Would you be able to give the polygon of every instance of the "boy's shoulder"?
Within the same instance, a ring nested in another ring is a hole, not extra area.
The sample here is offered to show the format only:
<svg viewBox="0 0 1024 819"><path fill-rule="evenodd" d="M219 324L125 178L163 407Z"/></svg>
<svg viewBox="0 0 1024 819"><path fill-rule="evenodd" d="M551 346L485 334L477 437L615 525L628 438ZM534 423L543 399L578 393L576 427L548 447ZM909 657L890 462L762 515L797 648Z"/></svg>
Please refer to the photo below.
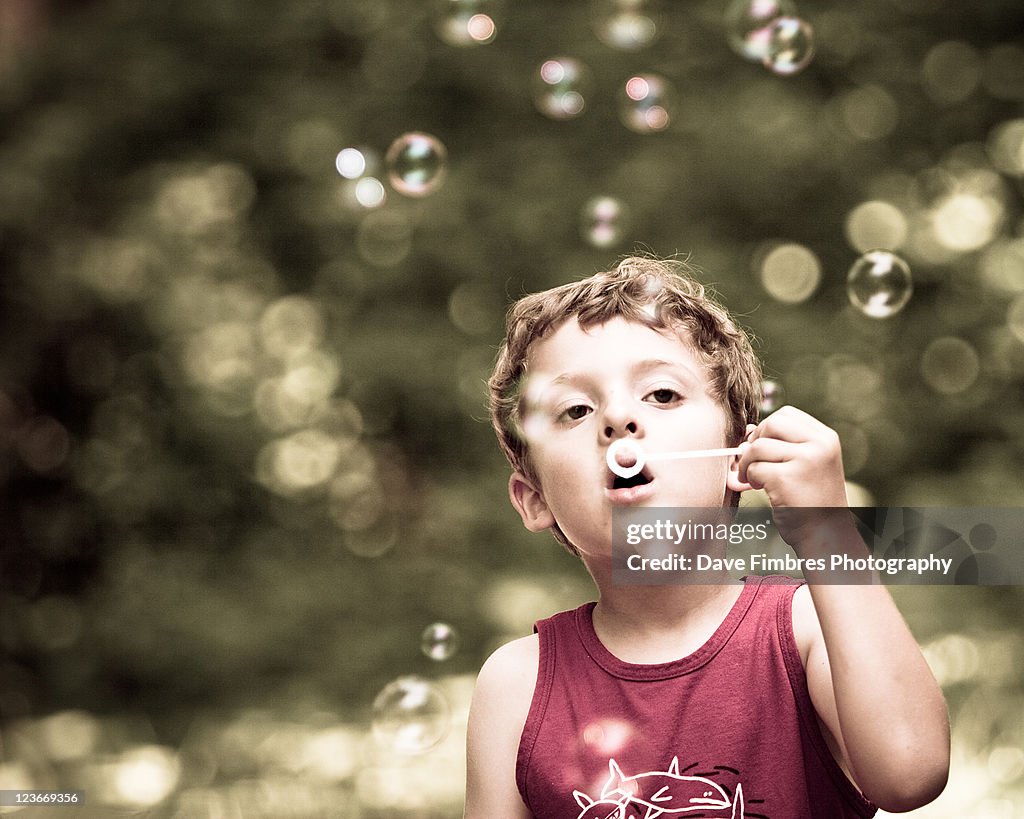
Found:
<svg viewBox="0 0 1024 819"><path fill-rule="evenodd" d="M474 691L471 712L471 721L486 727L487 731L514 736L517 746L519 734L525 725L532 702L538 674L539 652L539 639L535 633L509 642L496 649L483 664L479 673Z"/></svg>
<svg viewBox="0 0 1024 819"><path fill-rule="evenodd" d="M503 690L508 694L527 690L531 696L536 683L539 659L539 636L535 633L508 642L496 649L485 661L479 673L477 685L478 689L482 686L489 690Z"/></svg>

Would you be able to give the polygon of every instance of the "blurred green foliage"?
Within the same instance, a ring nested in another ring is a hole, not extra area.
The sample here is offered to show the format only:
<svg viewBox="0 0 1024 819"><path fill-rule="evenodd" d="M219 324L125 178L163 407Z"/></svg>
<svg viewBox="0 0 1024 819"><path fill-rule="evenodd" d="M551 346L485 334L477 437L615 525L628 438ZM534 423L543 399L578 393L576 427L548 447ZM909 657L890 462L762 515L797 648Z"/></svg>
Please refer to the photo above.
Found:
<svg viewBox="0 0 1024 819"><path fill-rule="evenodd" d="M815 26L817 54L803 73L780 78L728 48L724 2L634 4L651 12L659 36L645 48L615 50L595 34L596 3L424 3L417 0L108 0L50 5L34 31L16 16L42 4L9 5L0 50L0 450L0 778L14 786L85 783L115 808L161 804L166 815L459 815L458 729L472 673L496 642L591 594L580 567L551 541L522 533L505 499L506 470L487 423L482 391L510 299L608 267L633 248L688 255L757 338L768 370L794 402L841 430L851 480L879 505L1023 505L1024 411L1024 152L1013 138L1024 98L1023 8L1012 1L874 0L848 5L801 1L800 12ZM1023 809L1021 589L895 590L951 698L957 754L950 793L924 816L1007 816ZM374 694L403 673L438 678L456 706L446 750L401 768L422 798L388 790L389 767L364 749ZM413 130L435 134L449 151L445 183L428 197L406 198L385 183L383 205L365 208L334 166L339 150L356 146L381 159L394 138ZM846 271L875 235L894 235L914 274L914 297L897 316L877 321L852 310L845 292ZM552 57L575 57L589 70L582 114L556 122L534 105L537 67ZM620 86L636 72L659 74L673 86L666 129L642 134L623 125ZM819 277L804 297L778 300L761 264L774 248L793 244L808 252ZM495 16L494 42L461 48L439 37L437 15L475 5ZM462 649L442 666L420 654L420 631L438 619L458 628ZM587 233L583 208L596 196L617 198L624 214L611 241ZM865 202L887 204L873 228L852 217Z"/></svg>

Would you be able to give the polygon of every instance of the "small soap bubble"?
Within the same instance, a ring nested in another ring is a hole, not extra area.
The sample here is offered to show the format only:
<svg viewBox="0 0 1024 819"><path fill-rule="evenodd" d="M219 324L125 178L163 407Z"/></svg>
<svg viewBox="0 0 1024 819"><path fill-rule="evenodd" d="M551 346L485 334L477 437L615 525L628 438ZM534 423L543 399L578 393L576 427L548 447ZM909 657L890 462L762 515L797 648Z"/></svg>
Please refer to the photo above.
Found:
<svg viewBox="0 0 1024 819"><path fill-rule="evenodd" d="M664 130L669 126L673 92L670 83L663 77L653 74L631 76L623 86L623 92L620 97L620 118L625 126L638 133L651 133Z"/></svg>
<svg viewBox="0 0 1024 819"><path fill-rule="evenodd" d="M798 73L810 63L814 55L814 45L813 30L810 24L800 18L793 16L783 16L773 21L770 27L766 53L763 58L763 65L777 75L788 76Z"/></svg>
<svg viewBox="0 0 1024 819"><path fill-rule="evenodd" d="M594 28L599 38L610 47L623 50L637 50L650 44L657 37L659 17L654 3L649 0L593 0Z"/></svg>
<svg viewBox="0 0 1024 819"><path fill-rule="evenodd" d="M498 0L437 0L434 4L433 22L434 28L441 40L450 45L458 47L470 47L488 44L495 39L501 4Z"/></svg>
<svg viewBox="0 0 1024 819"><path fill-rule="evenodd" d="M590 73L587 67L578 60L567 57L558 57L544 61L535 75L534 90L534 101L539 111L549 118L556 120L567 120L582 114L586 105L586 97L591 86Z"/></svg>
<svg viewBox="0 0 1024 819"><path fill-rule="evenodd" d="M622 242L627 225L628 218L625 205L618 199L607 196L599 196L588 199L581 211L581 232L585 241L596 248L607 248Z"/></svg>
<svg viewBox="0 0 1024 819"><path fill-rule="evenodd" d="M440 187L446 174L447 158L447 149L435 136L419 132L410 132L399 137L390 145L385 157L389 180L393 188L403 194L413 197L420 197L428 195Z"/></svg>
<svg viewBox="0 0 1024 819"><path fill-rule="evenodd" d="M372 730L377 743L387 749L407 755L424 753L438 743L448 731L450 719L450 709L446 700L439 690L427 680L414 676L404 676L393 681L384 687L373 702Z"/></svg>
<svg viewBox="0 0 1024 819"><path fill-rule="evenodd" d="M873 250L863 254L852 266L847 277L847 291L851 303L865 315L874 318L887 318L898 312L906 306L912 294L912 280L909 265L901 258L892 252L884 250Z"/></svg>
<svg viewBox="0 0 1024 819"><path fill-rule="evenodd" d="M770 39L770 26L777 18L796 15L796 6L792 0L733 0L726 11L725 18L728 40L733 50L746 59L756 62L762 62L767 55Z"/></svg>
<svg viewBox="0 0 1024 819"><path fill-rule="evenodd" d="M443 622L437 622L427 626L421 635L421 649L425 656L436 661L443 661L449 659L458 651L460 640L458 633L451 625Z"/></svg>
<svg viewBox="0 0 1024 819"><path fill-rule="evenodd" d="M762 392L759 407L759 418L763 419L784 405L785 401L785 391L782 384L778 381L770 378L765 378L762 384Z"/></svg>

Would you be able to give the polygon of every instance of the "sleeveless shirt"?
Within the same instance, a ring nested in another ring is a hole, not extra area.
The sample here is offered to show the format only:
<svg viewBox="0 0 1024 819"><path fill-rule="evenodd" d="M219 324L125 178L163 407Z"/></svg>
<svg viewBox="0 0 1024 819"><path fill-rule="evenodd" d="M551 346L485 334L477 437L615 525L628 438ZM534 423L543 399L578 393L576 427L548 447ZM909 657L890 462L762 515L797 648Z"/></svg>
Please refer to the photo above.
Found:
<svg viewBox="0 0 1024 819"><path fill-rule="evenodd" d="M818 724L792 627L792 600L799 583L788 578L748 578L736 603L710 639L692 654L667 663L629 664L612 655L598 639L592 622L593 602L538 622L539 648L538 679L518 750L515 781L524 800L536 819L692 819L711 816L726 819L831 819L874 816L876 808L862 796L834 760Z"/></svg>

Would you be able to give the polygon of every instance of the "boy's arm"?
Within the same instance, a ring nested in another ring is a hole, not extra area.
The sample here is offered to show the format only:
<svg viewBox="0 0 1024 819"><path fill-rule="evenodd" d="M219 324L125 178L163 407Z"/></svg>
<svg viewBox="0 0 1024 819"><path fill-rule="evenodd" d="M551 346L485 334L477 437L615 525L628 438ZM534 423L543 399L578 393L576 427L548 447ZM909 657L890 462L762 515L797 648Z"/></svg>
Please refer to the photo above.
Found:
<svg viewBox="0 0 1024 819"><path fill-rule="evenodd" d="M841 760L865 796L887 811L907 811L933 800L945 786L949 763L949 722L942 694L913 637L884 585L817 585L811 580L809 593L798 594L794 602L794 628L804 657L810 693L817 712L836 742ZM839 436L814 418L792 407L784 407L751 430L739 459L738 481L767 492L778 520L786 520L786 508L847 507ZM851 554L867 550L850 518L837 517L816 527L798 514L796 531L782 532L800 557L815 557L838 548Z"/></svg>
<svg viewBox="0 0 1024 819"><path fill-rule="evenodd" d="M464 819L532 819L532 815L524 803L516 785L516 764L520 740L532 700L538 669L538 637L534 635L509 642L493 653L481 668L471 704L467 736L467 781Z"/></svg>
<svg viewBox="0 0 1024 819"><path fill-rule="evenodd" d="M850 776L868 798L884 810L897 813L912 810L935 799L945 786L949 765L949 724L943 696L913 637L884 586L809 585L794 600L794 628L806 657L807 682L815 709L835 741Z"/></svg>

